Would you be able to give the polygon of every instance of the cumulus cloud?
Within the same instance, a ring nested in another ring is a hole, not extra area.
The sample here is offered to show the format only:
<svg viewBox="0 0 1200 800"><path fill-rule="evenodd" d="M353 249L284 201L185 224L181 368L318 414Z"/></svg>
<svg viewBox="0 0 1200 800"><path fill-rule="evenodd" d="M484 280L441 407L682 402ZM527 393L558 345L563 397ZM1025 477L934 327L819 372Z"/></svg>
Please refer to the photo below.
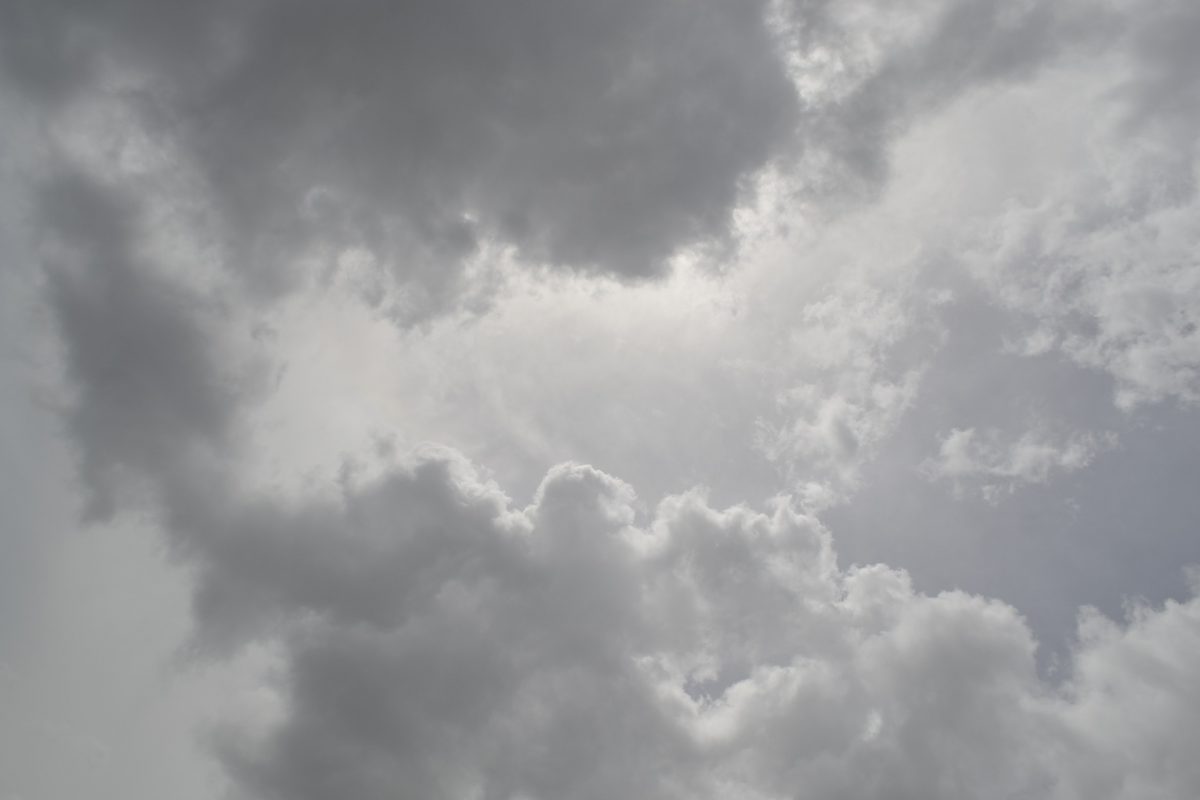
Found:
<svg viewBox="0 0 1200 800"><path fill-rule="evenodd" d="M839 569L827 530L783 500L766 515L743 507L715 510L697 492L666 499L645 519L629 486L588 466L564 465L550 471L531 505L521 510L459 456L446 451L420 453L334 503L283 509L259 502L205 516L197 613L202 632L277 640L280 717L264 728L228 719L211 738L237 785L250 797L385 798L400 789L432 797L1055 797L1183 797L1200 788L1182 744L1200 709L1181 695L1200 656L1200 602L1135 609L1126 626L1086 613L1070 678L1057 689L1037 678L1032 637L1020 615L1006 604L956 591L930 596L914 591L905 573L881 565ZM1135 747L1119 723L1129 703L1138 721Z"/></svg>
<svg viewBox="0 0 1200 800"><path fill-rule="evenodd" d="M163 3L9 4L0 9L0 59L43 133L22 178L67 382L59 409L76 449L90 518L150 517L194 581L194 655L218 661L259 647L273 654L270 713L231 714L207 734L236 798L724 798L1183 798L1200 792L1188 746L1200 721L1191 675L1200 667L1200 600L1132 603L1121 622L1086 609L1069 656L1048 678L1021 598L924 585L897 564L840 564L822 518L838 504L888 508L873 463L923 487L903 500L918 507L946 481L990 500L1116 460L1098 458L1114 442L1092 418L1113 405L1078 374L1103 377L1133 429L1146 405L1196 401L1194 12L1187 4L910 2L596 3ZM971 99L988 92L1052 113L1051 166L991 143L996 162L958 164L911 130L945 111L951 145L983 131ZM1011 374L1036 378L1029 407L1078 408L1079 423L1014 434ZM338 477L285 493L254 471L268 461L295 478L316 460ZM1082 535L1008 557L1055 564L1093 549ZM487 472L479 451L541 481L532 496ZM733 504L689 486L713 476L755 500ZM368 468L337 466L382 430ZM911 551L892 518L871 533ZM450 431L460 450L406 443ZM995 565L990 585L1025 586ZM411 423L398 446L386 437L397 419Z"/></svg>
<svg viewBox="0 0 1200 800"><path fill-rule="evenodd" d="M827 529L783 498L766 514L740 506L716 509L697 491L669 497L648 513L630 486L592 467L568 464L551 469L530 505L517 508L499 487L453 451L429 449L396 459L376 477L344 480L339 495L288 500L239 487L227 464L237 453L236 418L193 413L164 450L144 450L137 426L113 426L111 438L81 435L78 443L108 468L139 472L179 554L195 571L196 644L213 655L265 642L275 649L274 714L225 718L208 737L233 784L234 797L383 798L404 790L421 796L534 797L1086 797L1185 796L1197 788L1177 738L1200 714L1181 692L1199 657L1197 600L1135 610L1125 626L1088 613L1068 680L1057 687L1038 677L1033 638L1020 615L1006 603L956 591L930 595L914 590L905 572L884 565L839 567ZM83 390L72 418L85 422L94 407L122 415L121 392L140 387L130 414L154 422L157 407L195 409L172 401L176 359L138 356L116 373L93 374L81 362L108 338L76 324L87 304L62 292L52 295L68 348L68 367ZM174 303L172 293L131 291L129 261L103 258L93 264L90 303L126 298L125 322L167 349L192 354L190 391L214 397L215 339L203 338L205 315L157 314ZM1122 726L1094 720L1123 718L1126 703L1145 696L1165 700L1138 708L1139 746L1129 749Z"/></svg>

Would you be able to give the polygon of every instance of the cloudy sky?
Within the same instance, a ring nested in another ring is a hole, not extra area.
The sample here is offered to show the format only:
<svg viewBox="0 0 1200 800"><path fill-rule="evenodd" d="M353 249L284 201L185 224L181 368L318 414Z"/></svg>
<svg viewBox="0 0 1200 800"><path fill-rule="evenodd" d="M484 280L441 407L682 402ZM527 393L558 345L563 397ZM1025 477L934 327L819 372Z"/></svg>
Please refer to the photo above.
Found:
<svg viewBox="0 0 1200 800"><path fill-rule="evenodd" d="M1200 796L1200 150L1200 5L1191 0L185 0L0 0L0 800L139 800L784 800L1189 800Z"/></svg>

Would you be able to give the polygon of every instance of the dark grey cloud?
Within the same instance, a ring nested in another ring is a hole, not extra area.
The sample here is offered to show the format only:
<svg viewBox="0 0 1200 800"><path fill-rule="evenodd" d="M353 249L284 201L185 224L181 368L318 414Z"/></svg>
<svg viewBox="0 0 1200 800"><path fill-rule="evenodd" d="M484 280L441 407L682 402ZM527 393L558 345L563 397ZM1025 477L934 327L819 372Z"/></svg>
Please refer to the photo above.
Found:
<svg viewBox="0 0 1200 800"><path fill-rule="evenodd" d="M1193 4L1176 0L1155 8L1155 13L1142 16L1127 29L1128 45L1133 54L1130 72L1121 93L1129 108L1125 120L1127 132L1134 135L1148 127L1164 127L1175 130L1174 144L1179 146L1178 158L1194 155L1194 143L1197 125L1200 121L1200 83L1195 79L1200 64L1193 44L1200 31L1200 13Z"/></svg>
<svg viewBox="0 0 1200 800"><path fill-rule="evenodd" d="M123 479L135 485L186 458L188 452L222 444L243 394L240 377L225 365L215 364L205 325L204 305L211 302L147 268L135 251L142 221L138 205L118 189L103 186L77 172L60 175L43 187L37 210L44 227L41 244L49 300L61 330L66 368L77 394L68 403L67 420L81 457L81 475L89 490L89 516L111 516Z"/></svg>
<svg viewBox="0 0 1200 800"><path fill-rule="evenodd" d="M335 7L323 2L238 4L66 3L10 6L5 49L10 75L33 93L56 99L111 93L115 102L131 102L150 134L177 142L210 190L233 268L260 288L286 283L294 260L317 251L332 259L341 247L362 247L401 279L413 317L452 302L465 290L461 263L488 237L515 245L525 260L634 278L660 275L670 254L686 245L728 241L731 210L754 172L778 154L796 122L798 103L764 19L764 4L683 3L397 3L358 0Z"/></svg>

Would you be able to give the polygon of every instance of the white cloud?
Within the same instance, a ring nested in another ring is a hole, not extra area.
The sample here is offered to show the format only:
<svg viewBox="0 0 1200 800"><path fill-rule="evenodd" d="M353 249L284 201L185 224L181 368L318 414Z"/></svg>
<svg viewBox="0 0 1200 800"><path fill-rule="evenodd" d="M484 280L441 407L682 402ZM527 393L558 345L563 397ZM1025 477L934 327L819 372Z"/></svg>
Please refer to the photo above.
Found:
<svg viewBox="0 0 1200 800"><path fill-rule="evenodd" d="M913 298L902 290L868 290L839 280L828 296L800 307L790 328L791 346L783 356L790 381L778 392L774 409L759 418L759 444L770 458L781 465L793 485L811 481L828 484L836 495L854 488L859 467L870 458L894 428L917 394L922 366L920 361L896 364L895 351L931 331L922 329L922 298Z"/></svg>
<svg viewBox="0 0 1200 800"><path fill-rule="evenodd" d="M990 429L981 432L973 428L953 429L942 438L937 456L923 462L922 469L931 480L947 480L957 487L966 484L976 487L989 501L996 502L1005 494L1010 494L1022 485L1046 483L1056 475L1073 472L1087 467L1099 453L1116 445L1116 435L1084 433L1056 437L1043 430L1026 431L1016 438L1006 437L1000 430Z"/></svg>
<svg viewBox="0 0 1200 800"><path fill-rule="evenodd" d="M1057 174L1036 195L1017 199L994 218L982 223L979 238L964 250L974 269L1006 308L1028 320L1029 332L1021 349L1034 354L1055 350L1081 365L1109 373L1116 383L1115 400L1123 410L1171 399L1194 405L1200 397L1200 305L1200 271L1196 259L1196 137L1200 129L1200 99L1195 95L1195 49L1181 43L1200 29L1200 16L1190 3L1168 3L1154 14L1133 14L1118 48L1068 73L1075 88L1088 102L1072 109L1061 130L1074 131L1074 141Z"/></svg>

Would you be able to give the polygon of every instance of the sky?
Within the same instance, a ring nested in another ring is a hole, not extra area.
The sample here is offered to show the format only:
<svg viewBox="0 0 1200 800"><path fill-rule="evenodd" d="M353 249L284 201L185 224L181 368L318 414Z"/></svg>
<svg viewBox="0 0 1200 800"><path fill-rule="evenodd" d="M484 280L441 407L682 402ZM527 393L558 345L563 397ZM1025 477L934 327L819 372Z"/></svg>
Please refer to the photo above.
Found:
<svg viewBox="0 0 1200 800"><path fill-rule="evenodd" d="M1200 6L1190 0L398 0L0 0L0 800L439 800L1186 800L1200 796L1200 326Z"/></svg>

